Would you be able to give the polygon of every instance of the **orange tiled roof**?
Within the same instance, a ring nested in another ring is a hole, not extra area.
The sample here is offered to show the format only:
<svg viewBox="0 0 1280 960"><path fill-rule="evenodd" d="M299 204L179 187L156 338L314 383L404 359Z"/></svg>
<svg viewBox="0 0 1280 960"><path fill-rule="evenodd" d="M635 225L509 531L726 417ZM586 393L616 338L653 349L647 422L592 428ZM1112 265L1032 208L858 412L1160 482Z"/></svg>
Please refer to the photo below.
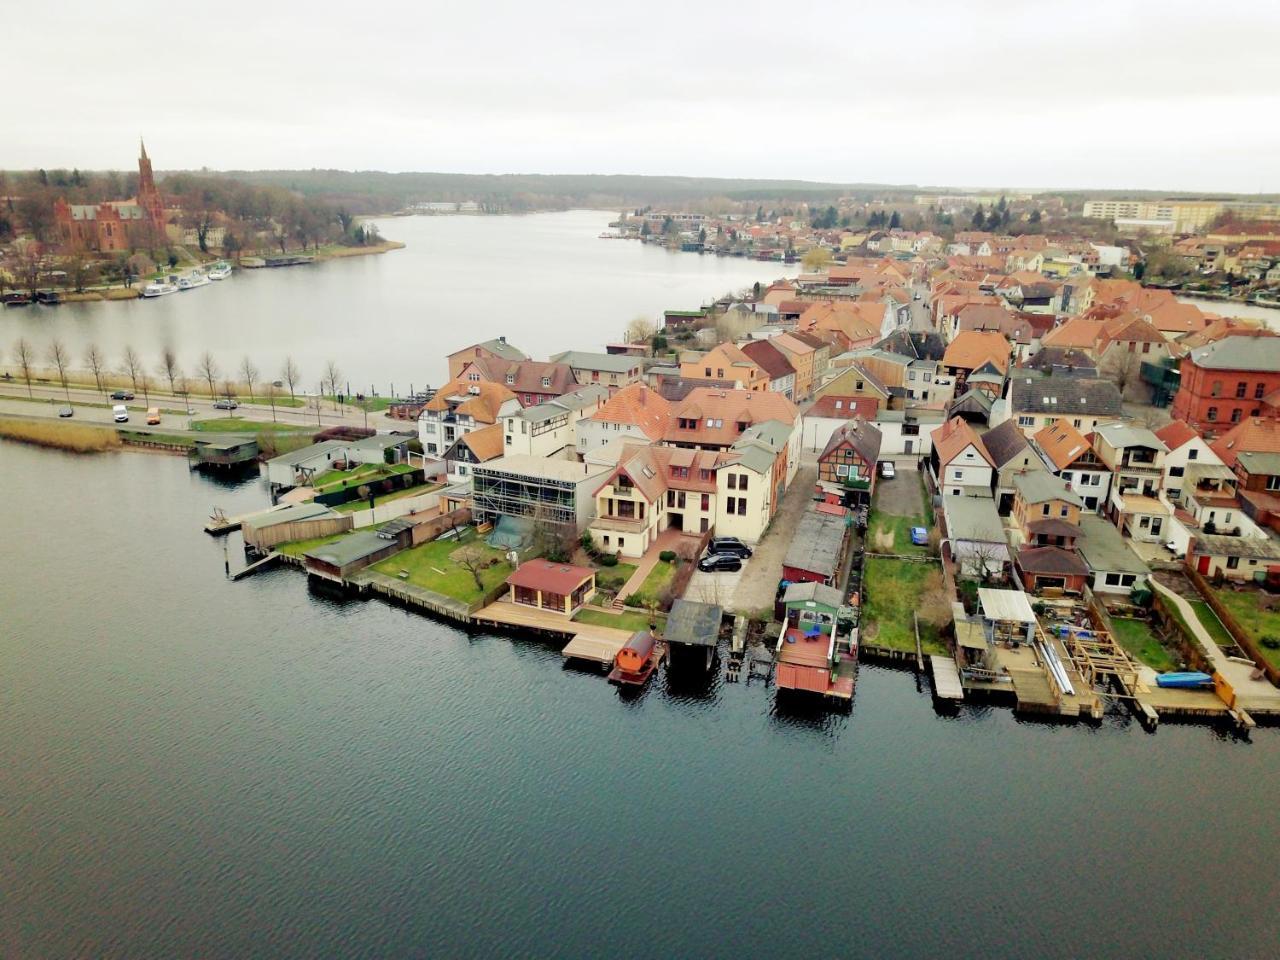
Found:
<svg viewBox="0 0 1280 960"><path fill-rule="evenodd" d="M1200 435L1183 420L1173 420L1154 433L1171 451L1179 448L1191 440L1196 438Z"/></svg>
<svg viewBox="0 0 1280 960"><path fill-rule="evenodd" d="M962 417L955 417L931 432L933 442L940 464L944 465L949 463L971 443L990 467L995 467L994 461L979 436L969 424Z"/></svg>
<svg viewBox="0 0 1280 960"><path fill-rule="evenodd" d="M431 401L424 406L426 410L441 412L451 409L451 398L464 397L454 408L458 414L469 416L478 422L492 424L497 422L498 411L506 401L516 399L515 394L502 384L485 381L475 382L459 378L451 381L442 387Z"/></svg>
<svg viewBox="0 0 1280 960"><path fill-rule="evenodd" d="M1280 453L1280 421L1264 418L1250 417L1237 424L1211 444L1211 448L1226 465L1234 469L1239 454L1247 452L1254 453Z"/></svg>
<svg viewBox="0 0 1280 960"><path fill-rule="evenodd" d="M618 391L593 415L591 419L611 423L618 423L636 426L650 439L656 441L664 435L671 413L671 403L644 384L633 383Z"/></svg>
<svg viewBox="0 0 1280 960"><path fill-rule="evenodd" d="M1002 333L991 331L971 331L960 332L948 346L942 359L943 366L973 370L989 362L998 368L1002 373L1008 370L1011 347L1007 338Z"/></svg>
<svg viewBox="0 0 1280 960"><path fill-rule="evenodd" d="M793 426L798 414L796 406L782 394L772 391L722 390L706 387L693 389L674 409L664 437L668 442L693 444L703 446L729 446L740 437L739 423L756 424L774 419ZM699 421L693 429L680 428L680 419Z"/></svg>
<svg viewBox="0 0 1280 960"><path fill-rule="evenodd" d="M480 463L497 458L503 454L504 446L504 432L501 424L494 424L472 431L459 438L459 442L465 442Z"/></svg>
<svg viewBox="0 0 1280 960"><path fill-rule="evenodd" d="M1058 470L1063 470L1076 460L1080 455L1092 449L1088 438L1064 419L1060 419L1033 434L1033 438L1038 446L1052 461Z"/></svg>

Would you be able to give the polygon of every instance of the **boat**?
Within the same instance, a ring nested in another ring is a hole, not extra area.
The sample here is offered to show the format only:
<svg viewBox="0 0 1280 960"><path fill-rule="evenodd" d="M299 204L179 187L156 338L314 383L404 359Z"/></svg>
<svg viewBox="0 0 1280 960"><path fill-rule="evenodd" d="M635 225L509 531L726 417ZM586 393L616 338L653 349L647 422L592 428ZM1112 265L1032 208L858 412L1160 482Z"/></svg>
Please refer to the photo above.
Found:
<svg viewBox="0 0 1280 960"><path fill-rule="evenodd" d="M29 304L33 301L29 294L20 292L13 292L0 295L0 302L7 306L24 306Z"/></svg>
<svg viewBox="0 0 1280 960"><path fill-rule="evenodd" d="M188 276L182 277L177 281L177 286L179 290L188 290L209 284L210 280L209 276L197 271Z"/></svg>
<svg viewBox="0 0 1280 960"><path fill-rule="evenodd" d="M162 280L152 281L145 285L142 292L142 296L148 298L152 298L174 293L179 288L175 284Z"/></svg>
<svg viewBox="0 0 1280 960"><path fill-rule="evenodd" d="M60 293L55 290L41 290L36 292L35 299L37 303L47 305L57 305L61 303L62 299Z"/></svg>
<svg viewBox="0 0 1280 960"><path fill-rule="evenodd" d="M1156 680L1158 686L1162 688L1195 689L1213 686L1213 678L1208 674L1196 671L1187 672L1168 672L1157 675Z"/></svg>
<svg viewBox="0 0 1280 960"><path fill-rule="evenodd" d="M222 280L230 276L232 270L231 266L225 263L218 263L209 269L207 276L209 280L218 281Z"/></svg>

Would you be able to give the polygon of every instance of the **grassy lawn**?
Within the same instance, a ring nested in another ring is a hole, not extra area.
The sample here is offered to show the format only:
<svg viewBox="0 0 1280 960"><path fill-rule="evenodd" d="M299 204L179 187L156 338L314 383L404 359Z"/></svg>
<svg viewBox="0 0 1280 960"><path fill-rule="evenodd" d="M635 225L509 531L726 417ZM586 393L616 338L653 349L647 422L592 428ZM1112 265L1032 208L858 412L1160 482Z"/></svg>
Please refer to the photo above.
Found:
<svg viewBox="0 0 1280 960"><path fill-rule="evenodd" d="M649 630L650 619L648 613L629 611L615 614L591 608L583 608L573 619L579 622L633 632ZM655 619L660 632L665 624L665 617L659 613Z"/></svg>
<svg viewBox="0 0 1280 960"><path fill-rule="evenodd" d="M597 569L596 580L598 588L615 593L634 573L637 565L620 562L615 567L601 567Z"/></svg>
<svg viewBox="0 0 1280 960"><path fill-rule="evenodd" d="M408 472L414 469L407 464L388 465L384 464L361 464L349 470L329 470L316 477L311 486L319 493L327 493L376 481Z"/></svg>
<svg viewBox="0 0 1280 960"><path fill-rule="evenodd" d="M863 621L867 629L866 642L870 645L910 651L916 650L912 614L921 610L926 593L941 585L941 573L936 565L868 556L866 562L864 588L866 599L863 611ZM939 638L937 628L922 618L920 622L921 647L925 654L946 654L946 647Z"/></svg>
<svg viewBox="0 0 1280 960"><path fill-rule="evenodd" d="M343 405L357 408L369 412L383 412L392 404L392 399L388 397L376 397L368 396L363 400L357 400L352 396L345 396ZM323 399L332 404L338 403L335 395L326 395Z"/></svg>
<svg viewBox="0 0 1280 960"><path fill-rule="evenodd" d="M914 526L929 528L923 517L903 517L876 512L871 515L868 525L867 544L870 553L891 553L909 556L927 556L929 551L927 546L918 546L911 543L910 528ZM892 546L888 546L887 536L892 536Z"/></svg>
<svg viewBox="0 0 1280 960"><path fill-rule="evenodd" d="M675 574L677 564L662 561L658 561L643 582L640 588L633 595L636 599L657 602L665 588L669 585Z"/></svg>
<svg viewBox="0 0 1280 960"><path fill-rule="evenodd" d="M1122 647L1142 663L1159 672L1169 671L1176 669L1177 663L1170 651L1162 645L1146 621L1141 620L1113 617L1112 622L1116 639Z"/></svg>
<svg viewBox="0 0 1280 960"><path fill-rule="evenodd" d="M275 396L274 403L275 407L294 408L300 408L305 406L305 401L296 397L292 397L287 396ZM237 399L241 405L251 405L267 407L271 407L271 402L268 398L260 397L253 397L245 399Z"/></svg>
<svg viewBox="0 0 1280 960"><path fill-rule="evenodd" d="M1216 590L1217 598L1230 612L1244 629L1257 641L1260 652L1269 663L1280 667L1280 649L1271 649L1262 644L1262 638L1268 636L1280 638L1280 611L1261 609L1259 602L1260 592L1256 590L1224 590Z"/></svg>
<svg viewBox="0 0 1280 960"><path fill-rule="evenodd" d="M496 559L501 561L480 571L485 593L502 583L512 570L503 551L491 548L474 536L463 543L452 541L435 541L409 549L374 565L372 570L397 579L403 569L408 571L407 582L468 603L478 600L482 595L471 573L456 562L451 556L460 549L476 550L485 559Z"/></svg>
<svg viewBox="0 0 1280 960"><path fill-rule="evenodd" d="M1188 602L1195 612L1201 623L1219 646L1226 647L1235 646L1235 641L1209 605L1204 600L1189 600Z"/></svg>
<svg viewBox="0 0 1280 960"><path fill-rule="evenodd" d="M389 494L383 494L375 497L375 506L380 506L388 502L408 497L418 496L440 488L429 484L395 491ZM355 500L332 507L335 512L356 512L361 510L368 509L368 500Z"/></svg>
<svg viewBox="0 0 1280 960"><path fill-rule="evenodd" d="M240 432L244 433L269 432L294 432L307 431L309 428L273 422L252 420L237 416L192 420L190 430L205 432Z"/></svg>

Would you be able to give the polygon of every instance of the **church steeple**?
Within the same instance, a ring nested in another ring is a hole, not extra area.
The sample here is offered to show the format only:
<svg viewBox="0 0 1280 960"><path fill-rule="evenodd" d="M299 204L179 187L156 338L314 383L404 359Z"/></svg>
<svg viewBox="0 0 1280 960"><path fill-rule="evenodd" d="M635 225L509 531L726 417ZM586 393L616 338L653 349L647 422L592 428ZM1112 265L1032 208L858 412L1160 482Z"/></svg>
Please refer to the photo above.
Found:
<svg viewBox="0 0 1280 960"><path fill-rule="evenodd" d="M148 159L147 154L145 148L145 143L140 135L140 159L144 161Z"/></svg>

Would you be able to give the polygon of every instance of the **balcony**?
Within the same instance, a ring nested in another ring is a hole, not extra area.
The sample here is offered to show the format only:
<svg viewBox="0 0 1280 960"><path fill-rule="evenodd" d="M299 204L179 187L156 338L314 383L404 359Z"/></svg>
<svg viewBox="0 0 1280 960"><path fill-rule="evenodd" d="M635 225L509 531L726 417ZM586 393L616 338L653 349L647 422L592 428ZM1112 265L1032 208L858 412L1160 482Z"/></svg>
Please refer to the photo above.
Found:
<svg viewBox="0 0 1280 960"><path fill-rule="evenodd" d="M614 515L601 515L592 520L589 525L592 529L622 532L638 532L644 529L648 523L647 518L631 518Z"/></svg>
<svg viewBox="0 0 1280 960"><path fill-rule="evenodd" d="M633 485L625 485L612 484L611 489L614 496L619 496L629 498L633 497L636 489Z"/></svg>

